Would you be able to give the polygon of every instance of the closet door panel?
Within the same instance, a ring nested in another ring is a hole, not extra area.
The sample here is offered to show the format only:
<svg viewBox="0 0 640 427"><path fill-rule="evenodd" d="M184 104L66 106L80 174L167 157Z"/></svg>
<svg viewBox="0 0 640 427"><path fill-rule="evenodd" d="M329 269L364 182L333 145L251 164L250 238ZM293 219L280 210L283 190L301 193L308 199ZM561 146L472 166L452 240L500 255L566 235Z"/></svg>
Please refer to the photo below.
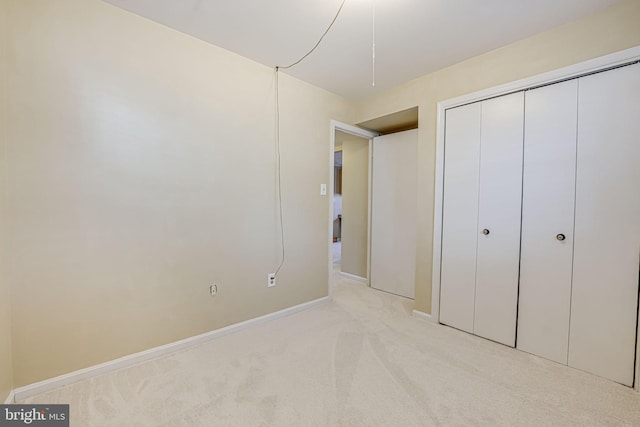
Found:
<svg viewBox="0 0 640 427"><path fill-rule="evenodd" d="M577 79L525 92L525 121L522 225L517 348L567 365L571 295L576 158L577 96Z"/></svg>
<svg viewBox="0 0 640 427"><path fill-rule="evenodd" d="M474 327L474 334L511 346L515 346L520 244L522 180L524 100L523 91L482 102L482 133L481 137L478 224L475 235L479 236L476 273L476 289Z"/></svg>
<svg viewBox="0 0 640 427"><path fill-rule="evenodd" d="M471 333L473 328L476 270L477 225L478 217L478 183L480 156L480 136L481 102L447 110L445 128L445 153L442 250L441 267L440 322Z"/></svg>
<svg viewBox="0 0 640 427"><path fill-rule="evenodd" d="M569 351L569 365L585 370L630 386L633 382L636 331L640 244L640 65L636 64L579 79L579 100L574 264Z"/></svg>

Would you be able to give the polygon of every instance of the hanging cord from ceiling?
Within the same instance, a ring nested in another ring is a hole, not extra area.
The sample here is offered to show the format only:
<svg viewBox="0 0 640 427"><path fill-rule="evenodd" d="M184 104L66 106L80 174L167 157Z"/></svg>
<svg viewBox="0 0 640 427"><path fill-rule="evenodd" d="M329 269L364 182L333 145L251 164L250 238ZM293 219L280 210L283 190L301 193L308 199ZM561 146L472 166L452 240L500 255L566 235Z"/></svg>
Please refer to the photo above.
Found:
<svg viewBox="0 0 640 427"><path fill-rule="evenodd" d="M285 261L285 250L284 233L283 212L282 195L281 174L281 161L280 138L280 119L279 96L279 77L277 68L276 66L275 77L275 143L276 147L277 187L279 207L279 217L281 237L281 261L274 274L276 278Z"/></svg>
<svg viewBox="0 0 640 427"><path fill-rule="evenodd" d="M372 3L372 86L375 87L375 76L376 54L376 4L375 0L373 0Z"/></svg>
<svg viewBox="0 0 640 427"><path fill-rule="evenodd" d="M280 138L280 117L279 94L279 70L284 69L289 69L299 64L313 53L319 46L325 37L331 29L338 18L347 0L343 0L338 10L330 24L319 39L312 49L299 59L289 65L283 66L277 66L274 68L275 80L275 139L277 163L277 176L279 212L279 217L281 236L281 261L274 274L276 278L285 261L285 246L284 233L283 210L282 196L281 175L281 161Z"/></svg>
<svg viewBox="0 0 640 427"><path fill-rule="evenodd" d="M299 59L291 64L286 66L275 66L276 72L280 69L288 69L293 67L299 64L314 52L319 46L323 40L335 23L341 12L347 0L343 0L336 14L330 24L317 42L312 49Z"/></svg>

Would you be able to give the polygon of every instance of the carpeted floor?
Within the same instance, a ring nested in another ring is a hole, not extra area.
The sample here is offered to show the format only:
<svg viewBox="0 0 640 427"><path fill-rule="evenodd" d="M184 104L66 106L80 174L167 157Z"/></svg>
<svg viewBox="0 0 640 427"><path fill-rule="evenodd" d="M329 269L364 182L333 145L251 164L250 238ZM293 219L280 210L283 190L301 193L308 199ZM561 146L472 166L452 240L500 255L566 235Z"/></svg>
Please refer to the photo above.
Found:
<svg viewBox="0 0 640 427"><path fill-rule="evenodd" d="M333 301L316 308L217 339L202 346L30 398L27 403L71 403L71 426L393 426L470 425L503 426L528 425L533 426L640 425L640 394L621 385L443 326L410 317L413 301L373 290L360 283L341 278L336 268L334 276Z"/></svg>

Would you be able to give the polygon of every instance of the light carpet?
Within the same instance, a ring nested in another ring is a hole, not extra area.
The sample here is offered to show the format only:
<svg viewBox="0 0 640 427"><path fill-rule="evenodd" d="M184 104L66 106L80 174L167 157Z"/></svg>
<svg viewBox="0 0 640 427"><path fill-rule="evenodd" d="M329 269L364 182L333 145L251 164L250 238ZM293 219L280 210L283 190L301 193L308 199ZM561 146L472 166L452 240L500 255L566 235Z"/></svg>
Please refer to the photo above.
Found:
<svg viewBox="0 0 640 427"><path fill-rule="evenodd" d="M640 394L619 384L570 368L456 330L410 317L413 301L373 290L360 283L341 278L337 268L334 274L333 302L214 340L207 344L30 398L26 403L70 403L72 426L454 426L531 426L640 425Z"/></svg>

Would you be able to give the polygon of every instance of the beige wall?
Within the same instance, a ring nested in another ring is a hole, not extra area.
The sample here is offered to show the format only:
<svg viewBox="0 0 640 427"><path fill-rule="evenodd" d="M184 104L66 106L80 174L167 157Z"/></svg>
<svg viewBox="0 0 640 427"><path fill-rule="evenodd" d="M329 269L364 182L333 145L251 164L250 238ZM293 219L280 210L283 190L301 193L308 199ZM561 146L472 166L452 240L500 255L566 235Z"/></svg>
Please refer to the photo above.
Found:
<svg viewBox="0 0 640 427"><path fill-rule="evenodd" d="M318 193L319 184L329 182L329 119L353 122L346 100L282 74L280 78L282 169L286 250L286 260L275 288L266 288L266 277L278 264L280 251L276 196L274 129L274 75L269 68L95 0L9 0L9 134L7 152L7 240L12 270L9 279L13 289L13 344L15 387L25 385L328 295L327 215L329 198ZM208 295L208 285L215 281L220 289L215 299Z"/></svg>
<svg viewBox="0 0 640 427"><path fill-rule="evenodd" d="M640 0L627 0L598 14L568 24L422 77L375 97L360 102L357 108L356 122L361 122L419 105L418 194L418 205L416 285L416 309L427 313L431 312L432 239L437 102L527 77L635 46L640 45Z"/></svg>
<svg viewBox="0 0 640 427"><path fill-rule="evenodd" d="M0 263L0 399L12 385L21 386L327 295L327 198L318 195L318 183L329 183L329 119L355 123L419 105L420 109L419 169L416 288L416 309L431 311L431 256L436 102L518 79L640 44L640 1L628 0L606 11L433 73L358 104L354 111L346 100L281 74L282 170L287 260L275 288L266 289L265 279L280 259L273 132L273 73L266 67L95 0L0 0L0 20L7 8L6 26L0 21L0 50L8 40L6 56L0 51L0 108L10 106L0 125L7 137L0 177L1 241L10 249L0 260L13 266L6 276ZM12 343L9 339L8 284L12 287ZM215 280L220 292L214 299L207 294L207 286ZM3 66L7 66L7 94L3 93ZM11 381L11 347L14 365Z"/></svg>
<svg viewBox="0 0 640 427"><path fill-rule="evenodd" d="M0 403L4 403L13 386L12 375L11 338L11 325L10 290L6 275L6 268L5 225L4 200L2 193L4 187L6 166L5 159L5 142L7 126L6 115L7 100L6 89L6 43L7 39L6 26L6 4L0 0Z"/></svg>
<svg viewBox="0 0 640 427"><path fill-rule="evenodd" d="M350 274L365 278L367 277L368 219L368 179L369 157L368 153L369 141L361 138L354 138L349 140L345 140L342 145L343 157L342 206L342 248L341 271Z"/></svg>

